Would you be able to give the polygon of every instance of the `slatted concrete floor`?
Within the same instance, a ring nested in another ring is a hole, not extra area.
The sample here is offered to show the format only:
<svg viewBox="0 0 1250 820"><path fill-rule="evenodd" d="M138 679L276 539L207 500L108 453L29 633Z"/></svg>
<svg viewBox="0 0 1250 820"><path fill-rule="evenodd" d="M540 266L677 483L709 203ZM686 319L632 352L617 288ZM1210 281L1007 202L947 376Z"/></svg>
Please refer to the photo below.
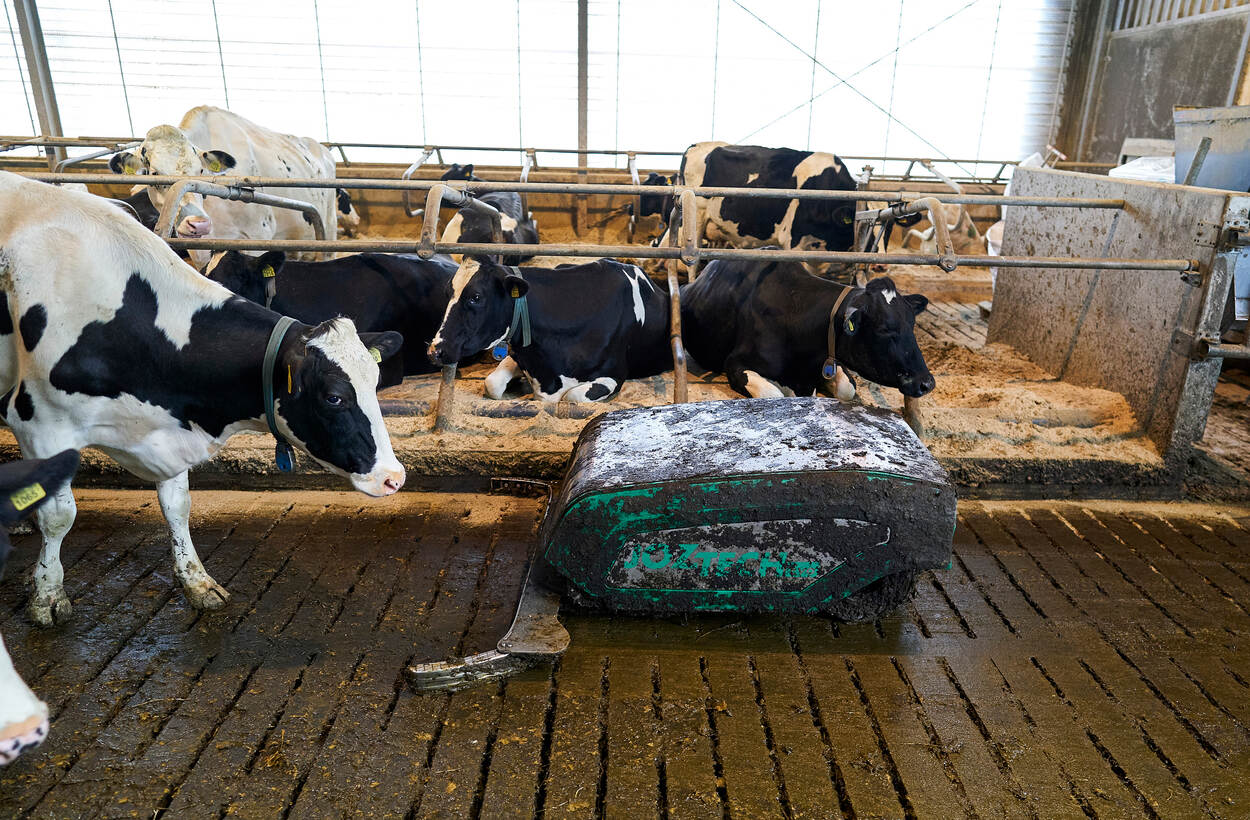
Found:
<svg viewBox="0 0 1250 820"><path fill-rule="evenodd" d="M45 633L29 627L20 612L22 589L15 572L0 588L0 626L22 672L52 707L55 727L47 744L0 773L0 816L275 817L779 817L1242 817L1250 815L1250 510L1235 507L964 503L952 568L922 582L907 610L874 625L836 626L821 618L706 618L651 620L568 615L574 645L558 668L534 670L505 684L452 695L414 695L401 685L400 670L408 661L475 651L492 643L507 620L540 504L512 497L405 493L385 503L334 493L195 493L193 530L210 570L234 595L224 612L198 616L173 589L162 522L151 493L86 491L65 550L68 586L76 609L72 623ZM18 545L19 564L34 552L28 537Z"/></svg>

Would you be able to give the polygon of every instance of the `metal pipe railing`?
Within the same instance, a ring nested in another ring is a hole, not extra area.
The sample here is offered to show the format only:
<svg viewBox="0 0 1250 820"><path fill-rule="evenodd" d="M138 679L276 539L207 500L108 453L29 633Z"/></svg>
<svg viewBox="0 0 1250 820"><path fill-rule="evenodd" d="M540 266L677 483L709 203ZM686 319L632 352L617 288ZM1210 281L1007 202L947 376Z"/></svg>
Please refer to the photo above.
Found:
<svg viewBox="0 0 1250 820"><path fill-rule="evenodd" d="M428 160L435 150L434 146L425 146L420 157L407 168L401 176L401 180L410 180L412 175ZM403 205L406 216L411 218L416 216L421 212L412 208L412 204L410 198L411 191L405 190L403 193ZM342 150L340 146L340 154Z"/></svg>
<svg viewBox="0 0 1250 820"><path fill-rule="evenodd" d="M54 170L55 173L62 173L66 167L102 157L111 155L138 147L143 144L141 140L105 148L88 154L75 157L68 157L58 162Z"/></svg>
<svg viewBox="0 0 1250 820"><path fill-rule="evenodd" d="M938 256L938 266L946 272L952 272L958 264L941 204L936 197L924 197L908 203L901 203L881 209L859 211L854 218L858 221L875 224L884 218L890 221L896 221L905 216L926 212L934 227L937 242L941 252Z"/></svg>
<svg viewBox="0 0 1250 820"><path fill-rule="evenodd" d="M192 178L184 178L184 181L171 185L166 192L166 199L153 232L168 240L172 238L178 215L182 209L181 201L183 196L190 193L217 197L228 200L259 204L299 211L312 226L316 240L324 245L326 241L324 223L319 209L311 203L277 196L243 187L228 185L220 185ZM321 246L310 250L325 251L325 247Z"/></svg>
<svg viewBox="0 0 1250 820"><path fill-rule="evenodd" d="M1250 346L1242 345L1225 345L1205 339L1198 339L1195 343L1195 356L1201 359L1212 358L1241 359L1250 359Z"/></svg>
<svg viewBox="0 0 1250 820"><path fill-rule="evenodd" d="M681 307L680 286L677 274L677 260L670 258L666 266L666 271L670 302L670 345L673 358L674 375L672 403L685 403L688 399L688 374L681 325ZM696 234L696 223L687 218L686 208L672 210L669 215L668 240L670 247L676 249L679 229L685 235ZM693 276L693 265L687 271Z"/></svg>
<svg viewBox="0 0 1250 820"><path fill-rule="evenodd" d="M653 186L604 183L529 183L513 182L414 180L347 178L324 179L253 177L192 177L147 175L142 180L143 185L168 185L188 179L249 188L331 188L389 190L427 190L437 184L445 184L454 189L474 193L504 192L557 194L666 195L680 196L681 191L688 190L701 197L777 198L822 201L896 202L931 197L944 204L1124 209L1124 199L1100 198L936 194L916 191L860 191L772 188L739 188L720 186ZM22 173L26 177L46 182L77 182L87 184L120 184L116 174L80 174Z"/></svg>

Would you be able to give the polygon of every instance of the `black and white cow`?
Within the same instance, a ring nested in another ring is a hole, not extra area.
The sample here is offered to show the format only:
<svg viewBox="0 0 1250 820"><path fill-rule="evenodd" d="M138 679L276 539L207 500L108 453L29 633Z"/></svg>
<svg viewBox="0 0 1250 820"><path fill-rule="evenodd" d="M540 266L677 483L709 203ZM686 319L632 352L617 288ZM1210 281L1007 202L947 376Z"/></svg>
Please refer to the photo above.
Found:
<svg viewBox="0 0 1250 820"><path fill-rule="evenodd" d="M720 198L698 198L698 231L701 238L742 248L774 245L789 249L844 251L852 248L854 237L855 203L850 201L728 197ZM683 156L679 175L684 185L695 187L783 188L817 190L855 190L857 184L839 157L829 153L726 144L722 142L700 142L689 147Z"/></svg>
<svg viewBox="0 0 1250 820"><path fill-rule="evenodd" d="M27 459L0 465L0 580L4 577L6 559L10 548L7 528L31 515L63 486L67 485L78 467L79 455L75 450L68 450L47 459ZM40 744L48 734L48 708L31 690L17 672L0 637L0 767L8 764L24 751Z"/></svg>
<svg viewBox="0 0 1250 820"><path fill-rule="evenodd" d="M538 226L531 213L524 213L522 196L514 192L492 192L476 196L480 200L500 211L503 242L510 244L537 244L539 240ZM487 216L467 208L462 208L448 223L440 240L444 243L487 243L492 241L491 221ZM462 166L455 164L441 176L443 180L468 180L481 181L473 173L473 164ZM534 258L530 255L505 255L502 260L504 265L519 265Z"/></svg>
<svg viewBox="0 0 1250 820"><path fill-rule="evenodd" d="M818 388L828 389L844 402L854 397L854 385L843 371L848 370L878 384L899 389L906 398L915 400L936 386L914 336L915 318L929 303L924 295L900 295L889 277L871 280L865 288L850 288L809 274L799 262L712 261L694 282L681 288L683 338L690 355L703 367L725 373L736 392L755 397L780 397L784 387L799 395L810 395ZM829 353L829 331L832 323L838 368L832 385L824 378L823 367ZM849 292L831 316L840 295Z"/></svg>
<svg viewBox="0 0 1250 820"><path fill-rule="evenodd" d="M511 380L523 372L537 397L544 401L598 401L615 396L626 379L655 375L673 367L669 339L669 295L658 289L638 267L607 259L554 269L506 267L484 258L465 258L454 278L451 299L441 326L429 348L430 359L446 365L497 345L511 343L510 354L486 380L486 393L500 399ZM512 326L517 300L524 297L532 330L530 344L525 344L521 328Z"/></svg>
<svg viewBox="0 0 1250 820"><path fill-rule="evenodd" d="M234 432L267 432L261 376L267 343L281 316L234 294L183 265L163 241L103 199L0 173L0 338L0 408L26 456L44 457L65 449L95 446L140 478L156 482L160 505L171 530L175 573L193 607L212 608L222 606L228 594L207 574L196 553L189 532L188 469L211 458ZM375 394L379 368L369 346L384 360L403 344L397 333L358 335L350 320L338 319L313 326L297 323L282 336L273 375L277 429L292 444L369 496L389 496L402 486L406 474L393 452ZM58 552L77 512L68 485L36 512L44 546L33 574L29 616L46 627L71 614Z"/></svg>
<svg viewBox="0 0 1250 820"><path fill-rule="evenodd" d="M399 377L436 371L426 355L426 347L443 320L457 264L442 255L426 261L414 255L364 253L322 262L287 262L282 251L271 251L255 257L232 251L215 254L204 274L242 297L266 305L268 283L273 282L275 289L270 306L273 310L312 325L341 315L351 319L360 332L398 331L408 343L404 346ZM398 383L385 365L380 386Z"/></svg>

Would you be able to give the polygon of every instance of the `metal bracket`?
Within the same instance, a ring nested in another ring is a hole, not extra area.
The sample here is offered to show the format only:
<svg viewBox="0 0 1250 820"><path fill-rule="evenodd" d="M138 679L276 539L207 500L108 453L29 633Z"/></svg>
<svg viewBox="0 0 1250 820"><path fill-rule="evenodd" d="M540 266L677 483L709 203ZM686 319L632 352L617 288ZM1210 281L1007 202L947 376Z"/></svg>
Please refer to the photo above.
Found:
<svg viewBox="0 0 1250 820"><path fill-rule="evenodd" d="M1250 196L1234 196L1229 198L1229 204L1224 216L1223 229L1241 232L1250 231Z"/></svg>

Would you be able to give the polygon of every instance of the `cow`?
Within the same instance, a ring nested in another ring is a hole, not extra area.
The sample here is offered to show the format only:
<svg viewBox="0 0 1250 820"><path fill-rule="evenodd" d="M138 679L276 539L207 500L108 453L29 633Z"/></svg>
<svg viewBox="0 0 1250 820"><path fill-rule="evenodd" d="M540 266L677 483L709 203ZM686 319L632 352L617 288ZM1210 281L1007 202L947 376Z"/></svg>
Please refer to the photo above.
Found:
<svg viewBox="0 0 1250 820"><path fill-rule="evenodd" d="M607 259L554 269L513 267L499 264L486 257L466 257L453 278L452 294L442 323L429 348L430 359L439 364L450 364L480 351L510 345L510 353L486 379L486 395L498 399L515 376L524 373L537 397L543 401L602 401L616 395L626 379L655 375L673 367L669 341L669 298L638 267Z"/></svg>
<svg viewBox="0 0 1250 820"><path fill-rule="evenodd" d="M531 213L523 213L523 201L521 196L514 192L490 192L475 197L500 212L502 239L506 244L539 244L538 226ZM490 243L493 237L491 221L486 215L468 208L462 208L449 221L440 240L444 243ZM453 164L442 176L442 180L466 180L481 181L473 173L474 166ZM505 255L501 261L506 265L519 265L534 258L530 255Z"/></svg>
<svg viewBox="0 0 1250 820"><path fill-rule="evenodd" d="M6 529L32 514L71 479L79 464L79 454L73 450L67 450L47 459L27 459L0 465L0 580L4 577L6 559L11 547ZM24 751L38 745L46 738L49 728L47 707L30 689L17 672L0 637L0 767L9 764Z"/></svg>
<svg viewBox="0 0 1250 820"><path fill-rule="evenodd" d="M335 162L329 150L313 139L278 133L226 110L210 106L200 106L187 111L178 127L160 124L149 130L137 152L122 152L109 159L113 173L191 176L230 174L244 176L335 179ZM181 199L181 218L176 220L179 236L208 236L224 239L313 239L313 229L300 211L232 201L188 193ZM261 189L265 192L314 204L323 220L326 239L336 239L337 196L336 189ZM164 205L166 191L152 187L148 193L158 210ZM202 268L210 256L205 250L191 252L197 268Z"/></svg>
<svg viewBox="0 0 1250 820"><path fill-rule="evenodd" d="M985 254L987 250L987 239L980 234L966 208L961 205L939 205L942 216L946 221L949 234L954 252L958 254ZM914 249L921 253L934 254L944 251L938 245L935 228L931 223L927 228L920 230L913 228L907 231L901 244L904 250Z"/></svg>
<svg viewBox="0 0 1250 820"><path fill-rule="evenodd" d="M425 260L413 255L364 253L322 262L286 262L283 251L271 251L254 258L234 250L214 255L204 274L236 294L312 325L342 315L352 320L360 332L398 331L407 341L396 374L384 367L381 388L397 382L404 376L435 372L424 350L435 334L444 315L457 265L444 255Z"/></svg>
<svg viewBox="0 0 1250 820"><path fill-rule="evenodd" d="M156 483L159 503L171 530L175 574L192 606L203 610L223 606L229 595L207 574L196 553L189 531L188 469L212 457L234 432L276 432L281 467L295 447L369 496L387 496L401 489L406 473L394 455L375 394L380 362L397 353L403 341L399 333L359 334L349 319L336 319L313 326L288 320L204 278L179 260L162 240L101 198L0 173L0 355L0 410L26 456L43 458L66 448L97 447L139 478ZM43 547L33 574L28 616L41 627L66 620L72 609L63 589L59 548L77 513L68 484L36 512Z"/></svg>
<svg viewBox="0 0 1250 820"><path fill-rule="evenodd" d="M354 205L353 199L346 189L338 188L336 192L337 222L338 230L346 237L355 237L359 235L361 218Z"/></svg>
<svg viewBox="0 0 1250 820"><path fill-rule="evenodd" d="M711 262L695 281L681 288L681 319L686 350L704 368L725 373L733 390L752 397L780 397L785 388L799 395L812 395L817 388L828 390L843 402L853 399L856 390L846 370L878 384L899 389L905 397L906 415L913 428L921 427L915 400L933 390L935 383L914 337L914 318L927 307L928 299L920 294L901 295L890 278L873 279L864 287L851 288L809 274L799 262L719 260Z"/></svg>
<svg viewBox="0 0 1250 820"><path fill-rule="evenodd" d="M699 198L697 204L698 235L704 240L739 247L774 245L787 249L839 251L851 250L854 239L855 203L851 201L729 197ZM683 185L697 187L785 188L813 190L854 191L857 184L839 157L828 153L727 144L722 142L701 142L690 146L683 155L679 175Z"/></svg>

